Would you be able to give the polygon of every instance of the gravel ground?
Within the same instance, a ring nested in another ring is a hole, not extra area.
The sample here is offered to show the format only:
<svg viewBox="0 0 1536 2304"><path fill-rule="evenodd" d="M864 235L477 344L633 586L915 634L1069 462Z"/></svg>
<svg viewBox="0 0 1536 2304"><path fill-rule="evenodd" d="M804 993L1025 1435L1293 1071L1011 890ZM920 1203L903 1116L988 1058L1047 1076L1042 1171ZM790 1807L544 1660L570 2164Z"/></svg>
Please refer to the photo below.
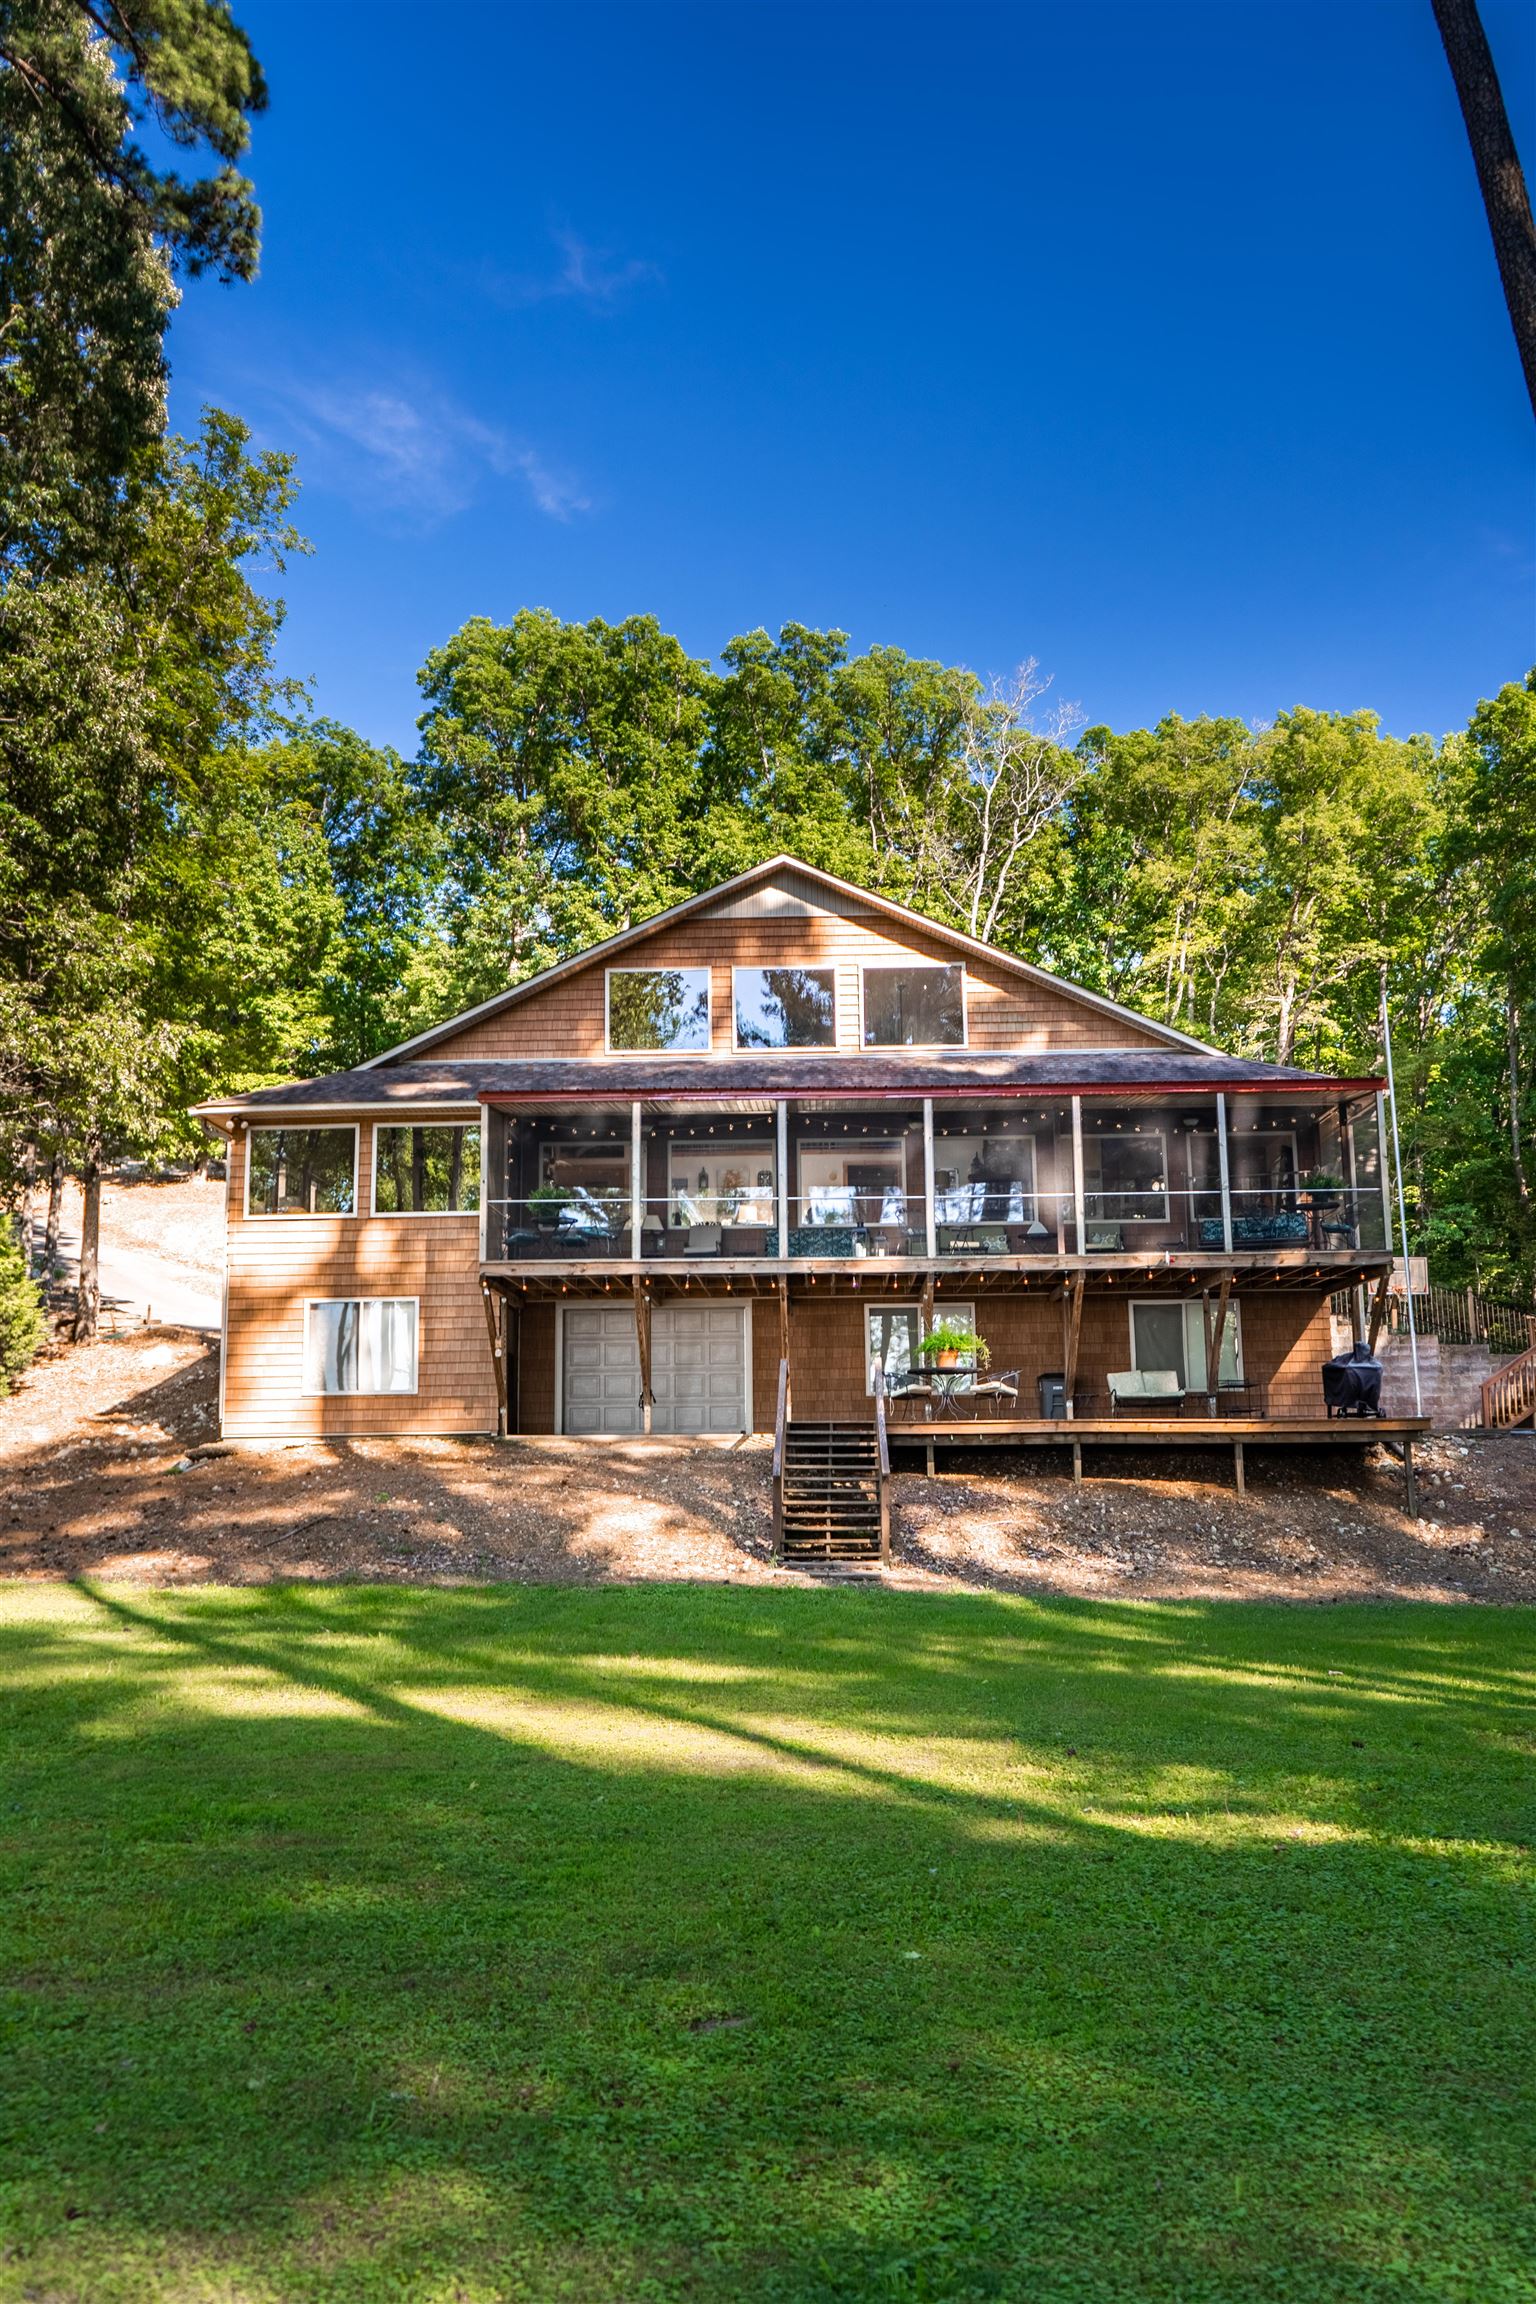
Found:
<svg viewBox="0 0 1536 2304"><path fill-rule="evenodd" d="M0 1408L0 1572L18 1575L108 1575L153 1582L354 1579L401 1581L804 1580L770 1561L768 1442L372 1439L231 1450L215 1446L216 1356L202 1341L152 1333L45 1358ZM1403 1514L1401 1469L1377 1449L1249 1452L1249 1498L1237 1502L1226 1457L1088 1454L1089 1479L1074 1490L1063 1459L991 1454L978 1466L941 1452L938 1477L900 1472L893 1483L894 1584L1153 1597L1416 1598L1536 1603L1536 1440L1530 1435L1448 1436L1420 1444L1421 1518Z"/></svg>

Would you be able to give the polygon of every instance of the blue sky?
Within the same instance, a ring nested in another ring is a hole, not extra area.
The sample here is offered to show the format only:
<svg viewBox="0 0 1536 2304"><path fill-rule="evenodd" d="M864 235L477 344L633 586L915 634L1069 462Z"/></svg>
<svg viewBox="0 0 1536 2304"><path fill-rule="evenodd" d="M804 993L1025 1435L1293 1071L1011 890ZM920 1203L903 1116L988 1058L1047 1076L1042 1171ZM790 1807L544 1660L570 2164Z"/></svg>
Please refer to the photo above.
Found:
<svg viewBox="0 0 1536 2304"><path fill-rule="evenodd" d="M352 0L235 0L273 87L251 162L267 221L262 276L251 289L191 283L172 332L174 415L185 429L205 399L231 407L300 461L300 519L316 550L286 577L285 669L309 681L316 709L412 750L420 663L467 617L543 604L567 619L649 612L705 658L738 632L795 618L1000 676L1031 656L1087 718L1123 727L1206 710L1262 720L1291 703L1378 710L1389 730L1443 732L1536 656L1533 430L1474 177L1428 0L1233 0L1017 5L383 6ZM1482 0L1527 170L1536 173L1536 13L1514 0Z"/></svg>

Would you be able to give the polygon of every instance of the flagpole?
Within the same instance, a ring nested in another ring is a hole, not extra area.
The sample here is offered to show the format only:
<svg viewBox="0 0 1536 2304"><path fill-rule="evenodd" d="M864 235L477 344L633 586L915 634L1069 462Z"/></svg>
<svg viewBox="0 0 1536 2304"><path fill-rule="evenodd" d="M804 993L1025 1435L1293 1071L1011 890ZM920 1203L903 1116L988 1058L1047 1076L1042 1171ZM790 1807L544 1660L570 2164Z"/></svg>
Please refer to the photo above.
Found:
<svg viewBox="0 0 1536 2304"><path fill-rule="evenodd" d="M1383 960L1380 981L1380 1018L1385 1060L1393 1155L1396 1173L1396 1191L1404 1268L1405 1290L1416 1415L1423 1415L1411 1265L1408 1248L1405 1201L1387 996L1387 966Z"/></svg>

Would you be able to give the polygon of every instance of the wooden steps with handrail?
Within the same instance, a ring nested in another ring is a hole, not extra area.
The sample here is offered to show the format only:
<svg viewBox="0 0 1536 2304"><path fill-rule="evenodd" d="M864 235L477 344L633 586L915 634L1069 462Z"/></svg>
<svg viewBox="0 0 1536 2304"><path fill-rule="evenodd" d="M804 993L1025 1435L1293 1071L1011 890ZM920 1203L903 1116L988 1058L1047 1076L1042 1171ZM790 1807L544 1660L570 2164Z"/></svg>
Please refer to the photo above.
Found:
<svg viewBox="0 0 1536 2304"><path fill-rule="evenodd" d="M889 1463L883 1387L877 1373L874 1421L804 1420L793 1417L787 1361L781 1361L773 1463L773 1530L775 1558L792 1565L835 1563L875 1567L889 1559Z"/></svg>
<svg viewBox="0 0 1536 2304"><path fill-rule="evenodd" d="M1536 1427L1536 1342L1531 1347L1497 1370L1481 1385L1480 1420L1483 1428L1489 1430L1511 1430L1526 1426Z"/></svg>

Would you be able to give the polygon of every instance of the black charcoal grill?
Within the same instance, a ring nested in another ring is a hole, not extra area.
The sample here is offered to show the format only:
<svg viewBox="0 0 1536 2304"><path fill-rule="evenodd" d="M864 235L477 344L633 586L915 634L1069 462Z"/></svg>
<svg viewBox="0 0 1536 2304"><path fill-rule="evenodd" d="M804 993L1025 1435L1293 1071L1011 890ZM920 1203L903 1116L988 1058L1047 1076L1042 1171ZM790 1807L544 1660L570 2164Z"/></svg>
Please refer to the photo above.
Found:
<svg viewBox="0 0 1536 2304"><path fill-rule="evenodd" d="M1323 1365L1321 1372L1326 1409L1329 1416L1381 1416L1380 1403L1383 1371L1381 1362L1364 1342L1357 1342L1350 1350L1335 1357Z"/></svg>

